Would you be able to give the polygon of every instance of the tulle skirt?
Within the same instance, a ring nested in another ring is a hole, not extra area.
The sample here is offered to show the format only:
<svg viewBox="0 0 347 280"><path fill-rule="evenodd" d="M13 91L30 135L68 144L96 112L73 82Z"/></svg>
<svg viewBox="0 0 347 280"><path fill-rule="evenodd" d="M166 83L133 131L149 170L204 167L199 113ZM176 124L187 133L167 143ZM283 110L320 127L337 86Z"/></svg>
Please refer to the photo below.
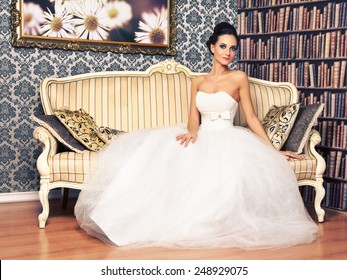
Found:
<svg viewBox="0 0 347 280"><path fill-rule="evenodd" d="M253 133L241 127L234 127L210 131L200 131L196 143L183 147L174 137L185 132L184 126L142 130L123 134L109 144L99 153L93 165L91 175L86 182L87 187L81 191L75 207L75 214L79 225L90 234L105 241L121 246L141 247L149 246L197 248L206 247L277 248L313 242L316 238L318 228L305 209L298 187L296 178L286 159Z"/></svg>

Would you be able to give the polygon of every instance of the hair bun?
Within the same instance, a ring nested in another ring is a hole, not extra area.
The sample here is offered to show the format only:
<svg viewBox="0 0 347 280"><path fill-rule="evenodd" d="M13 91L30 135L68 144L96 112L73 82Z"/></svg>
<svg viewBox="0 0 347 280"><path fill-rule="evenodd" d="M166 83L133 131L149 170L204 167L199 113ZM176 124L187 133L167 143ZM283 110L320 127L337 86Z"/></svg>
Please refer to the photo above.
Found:
<svg viewBox="0 0 347 280"><path fill-rule="evenodd" d="M218 33L220 30L227 29L232 29L234 28L230 23L226 22L222 22L218 24L214 27L214 33Z"/></svg>

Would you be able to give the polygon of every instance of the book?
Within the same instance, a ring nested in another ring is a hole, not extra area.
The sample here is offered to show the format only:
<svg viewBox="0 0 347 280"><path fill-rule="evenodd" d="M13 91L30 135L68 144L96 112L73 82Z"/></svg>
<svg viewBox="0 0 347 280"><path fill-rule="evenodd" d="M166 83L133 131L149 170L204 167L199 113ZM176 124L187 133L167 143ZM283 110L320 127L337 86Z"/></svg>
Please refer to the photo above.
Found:
<svg viewBox="0 0 347 280"><path fill-rule="evenodd" d="M346 149L347 145L346 146L347 142L347 126L345 123L343 126L343 134L342 139L341 148Z"/></svg>
<svg viewBox="0 0 347 280"><path fill-rule="evenodd" d="M288 31L289 29L289 22L291 19L290 15L291 11L290 5L289 7L288 5L285 9L284 25L283 30L284 31Z"/></svg>
<svg viewBox="0 0 347 280"><path fill-rule="evenodd" d="M323 97L325 105L325 106L323 110L323 117L327 117L328 115L328 96L329 92L328 91L324 91L323 93Z"/></svg>
<svg viewBox="0 0 347 280"><path fill-rule="evenodd" d="M304 14L304 6L299 6L298 11L298 25L296 29L299 30L303 30L303 25L304 17L307 17Z"/></svg>
<svg viewBox="0 0 347 280"><path fill-rule="evenodd" d="M321 132L320 130L321 136L321 142L322 146L326 146L327 144L327 121L324 121L320 124L322 124L321 127Z"/></svg>
<svg viewBox="0 0 347 280"><path fill-rule="evenodd" d="M329 159L328 172L328 176L330 177L334 177L335 172L335 168L337 153L337 151L333 150L329 152Z"/></svg>
<svg viewBox="0 0 347 280"><path fill-rule="evenodd" d="M327 5L327 13L326 24L325 28L327 29L331 28L331 19L332 9L333 11L332 7L332 3L330 1Z"/></svg>
<svg viewBox="0 0 347 280"><path fill-rule="evenodd" d="M334 24L333 26L336 28L339 27L339 22L340 16L339 18L340 12L340 3L336 3L335 5L335 9L334 10L335 14L334 19L335 17Z"/></svg>
<svg viewBox="0 0 347 280"><path fill-rule="evenodd" d="M315 71L315 65L313 64L309 64L309 71L310 83L309 83L311 87L315 87L315 76L316 78Z"/></svg>
<svg viewBox="0 0 347 280"><path fill-rule="evenodd" d="M336 93L331 93L330 96L331 99L330 104L330 117L335 117L336 99Z"/></svg>
<svg viewBox="0 0 347 280"><path fill-rule="evenodd" d="M334 61L332 68L332 86L333 88L337 88L339 87L340 77L340 68L341 62L339 61Z"/></svg>
<svg viewBox="0 0 347 280"><path fill-rule="evenodd" d="M333 121L332 136L332 142L331 147L337 147L336 141L337 139L337 121Z"/></svg>
<svg viewBox="0 0 347 280"><path fill-rule="evenodd" d="M325 36L325 53L324 58L329 58L330 53L331 33L326 33Z"/></svg>
<svg viewBox="0 0 347 280"><path fill-rule="evenodd" d="M341 61L340 72L340 77L338 85L336 80L336 85L341 88L345 87L347 86L345 82L346 80L346 68L347 62L346 60L342 60L344 61Z"/></svg>
<svg viewBox="0 0 347 280"><path fill-rule="evenodd" d="M346 165L346 159L347 158L343 157L342 156L341 165L340 171L339 178L345 179L344 176Z"/></svg>
<svg viewBox="0 0 347 280"><path fill-rule="evenodd" d="M327 126L326 141L326 145L331 147L332 145L332 139L333 125L333 121L329 120L328 122L327 120Z"/></svg>
<svg viewBox="0 0 347 280"><path fill-rule="evenodd" d="M343 188L342 195L342 199L341 210L346 211L347 209L347 183L343 183L343 185L342 190Z"/></svg>
<svg viewBox="0 0 347 280"><path fill-rule="evenodd" d="M284 31L285 17L285 8L280 8L279 10L279 14L278 25L277 30L278 32L282 32Z"/></svg>
<svg viewBox="0 0 347 280"><path fill-rule="evenodd" d="M337 47L336 43L337 37L337 33L338 32L334 31L329 34L331 34L330 37L330 56L328 57L332 58L336 57L336 51Z"/></svg>
<svg viewBox="0 0 347 280"><path fill-rule="evenodd" d="M336 145L337 147L341 147L342 131L343 128L341 127L343 127L340 123L337 127L337 134Z"/></svg>
<svg viewBox="0 0 347 280"><path fill-rule="evenodd" d="M342 158L342 153L341 151L337 151L336 156L335 169L334 176L335 178L339 178L341 164Z"/></svg>
<svg viewBox="0 0 347 280"><path fill-rule="evenodd" d="M258 31L259 33L263 33L264 32L263 25L263 13L259 11L258 14Z"/></svg>
<svg viewBox="0 0 347 280"><path fill-rule="evenodd" d="M317 11L317 6L314 6L312 12L312 14L310 16L310 29L315 30L316 28Z"/></svg>
<svg viewBox="0 0 347 280"><path fill-rule="evenodd" d="M337 58L341 56L341 49L342 51L341 46L342 48L341 43L341 30L338 30L336 33L336 56L334 57L338 57Z"/></svg>
<svg viewBox="0 0 347 280"><path fill-rule="evenodd" d="M344 141L345 129L346 125L343 123L345 122L341 122L340 127L340 139L339 146L340 148L344 148Z"/></svg>
<svg viewBox="0 0 347 280"><path fill-rule="evenodd" d="M322 23L321 27L322 29L326 29L327 27L327 19L328 7L326 6L324 6L323 11L322 19Z"/></svg>
<svg viewBox="0 0 347 280"><path fill-rule="evenodd" d="M309 85L309 62L304 62L304 69L303 84L304 87L308 87Z"/></svg>
<svg viewBox="0 0 347 280"><path fill-rule="evenodd" d="M324 206L328 207L330 206L330 202L331 186L332 184L329 182L328 182L325 187L326 190L325 195L325 204Z"/></svg>

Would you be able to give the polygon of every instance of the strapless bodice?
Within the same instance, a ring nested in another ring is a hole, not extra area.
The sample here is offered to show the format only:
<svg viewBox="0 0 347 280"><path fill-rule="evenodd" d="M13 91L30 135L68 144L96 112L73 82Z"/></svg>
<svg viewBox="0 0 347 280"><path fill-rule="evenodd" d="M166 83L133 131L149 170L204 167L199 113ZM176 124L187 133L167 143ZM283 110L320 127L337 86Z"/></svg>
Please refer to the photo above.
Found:
<svg viewBox="0 0 347 280"><path fill-rule="evenodd" d="M196 98L196 105L201 115L201 123L200 130L206 130L219 129L233 126L234 118L238 107L238 103L227 93L223 91L219 91L215 93L206 93L198 90Z"/></svg>

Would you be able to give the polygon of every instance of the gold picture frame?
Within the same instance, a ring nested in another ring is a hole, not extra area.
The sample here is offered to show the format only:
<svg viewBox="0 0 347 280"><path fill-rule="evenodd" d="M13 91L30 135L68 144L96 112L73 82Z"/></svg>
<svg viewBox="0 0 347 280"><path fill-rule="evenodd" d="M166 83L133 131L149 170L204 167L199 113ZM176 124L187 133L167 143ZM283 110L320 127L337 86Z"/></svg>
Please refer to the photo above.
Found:
<svg viewBox="0 0 347 280"><path fill-rule="evenodd" d="M177 0L47 0L12 0L12 45L16 47L36 47L50 49L60 49L78 51L112 52L133 54L137 53L148 54L176 55L176 22Z"/></svg>

